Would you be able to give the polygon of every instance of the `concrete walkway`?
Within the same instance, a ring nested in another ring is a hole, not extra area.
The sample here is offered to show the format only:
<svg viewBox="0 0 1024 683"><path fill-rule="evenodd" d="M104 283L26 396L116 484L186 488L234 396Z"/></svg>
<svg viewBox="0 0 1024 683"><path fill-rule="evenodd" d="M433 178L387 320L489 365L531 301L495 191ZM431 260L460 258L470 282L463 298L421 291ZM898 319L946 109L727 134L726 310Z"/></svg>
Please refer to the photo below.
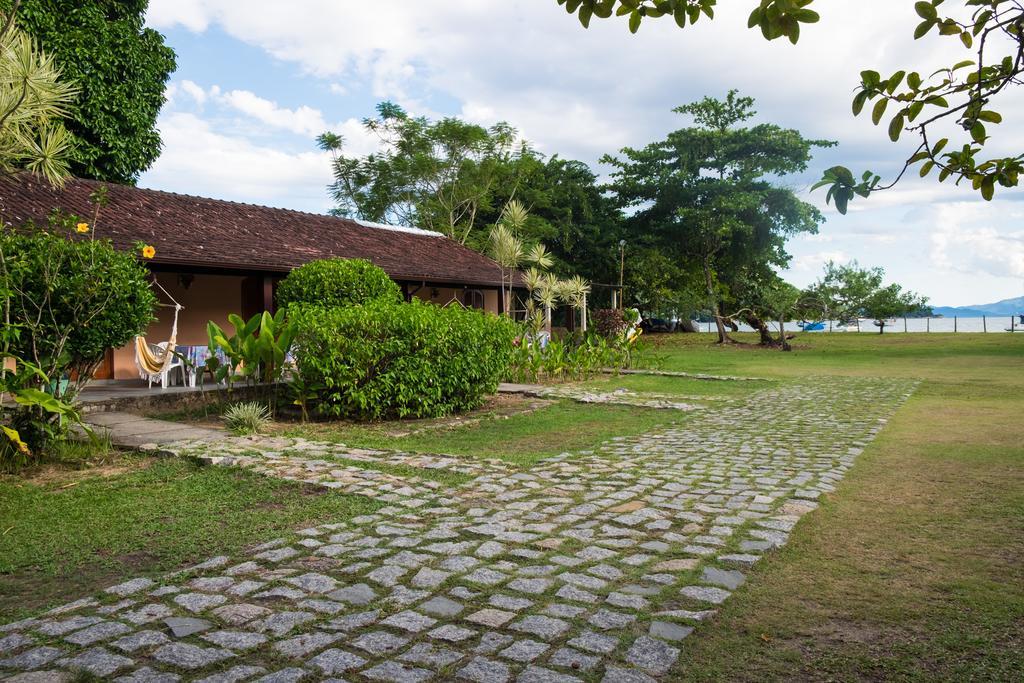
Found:
<svg viewBox="0 0 1024 683"><path fill-rule="evenodd" d="M87 414L85 417L86 423L94 427L98 434L108 434L114 446L137 448L149 445L157 446L182 441L216 441L230 436L225 432L212 429L189 426L184 424L148 418L123 412L112 411Z"/></svg>

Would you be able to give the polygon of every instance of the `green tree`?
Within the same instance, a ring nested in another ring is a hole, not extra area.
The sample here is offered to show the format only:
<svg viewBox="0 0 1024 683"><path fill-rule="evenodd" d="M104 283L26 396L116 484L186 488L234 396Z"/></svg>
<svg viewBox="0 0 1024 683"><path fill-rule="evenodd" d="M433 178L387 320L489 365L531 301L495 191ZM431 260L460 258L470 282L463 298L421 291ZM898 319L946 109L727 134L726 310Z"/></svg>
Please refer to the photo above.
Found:
<svg viewBox="0 0 1024 683"><path fill-rule="evenodd" d="M41 52L29 36L20 30L15 23L16 4L6 12L0 12L0 174L8 174L24 169L39 174L53 184L60 184L69 174L67 157L70 151L71 138L62 122L77 91L65 81L52 56Z"/></svg>
<svg viewBox="0 0 1024 683"><path fill-rule="evenodd" d="M931 35L953 41L965 54L926 77L909 66L884 77L872 68L860 71L860 82L853 100L853 113L858 116L870 101L872 121L878 126L888 115L887 132L895 143L905 131L915 133L921 142L894 180L884 185L879 175L867 170L860 177L841 165L827 170L816 187L828 186L827 201L834 201L838 210L845 214L850 199L893 187L911 167L918 166L922 178L936 170L939 181L969 182L988 201L994 196L995 186L1016 187L1024 165L1024 154L984 158L980 157L990 139L989 127L1001 123L1004 117L995 108L997 100L1020 82L1024 67L1024 3L1015 0L920 0L892 5L914 10L920 20L912 36L916 41ZM644 19L672 17L681 29L704 18L713 19L717 0L556 0L587 27L593 17L606 18L616 15L628 17L629 30L635 34ZM820 15L810 8L816 0L752 0L748 28L758 28L768 41L784 37L794 44L799 40L802 25L817 23ZM960 131L956 139L935 134L936 129L953 122Z"/></svg>
<svg viewBox="0 0 1024 683"><path fill-rule="evenodd" d="M396 104L385 102L377 105L377 118L363 120L365 128L380 138L380 150L360 158L343 155L344 141L341 135L328 132L318 136L319 147L333 154L332 169L335 180L329 191L337 203L336 214L371 221L419 227L439 231L465 244L481 222L477 219L482 209L491 206L491 197L501 170L514 162L524 148L517 141L517 131L504 122L485 128L450 117L434 122L424 117L412 117Z"/></svg>
<svg viewBox="0 0 1024 683"><path fill-rule="evenodd" d="M150 167L161 152L161 141L155 126L158 113L164 102L165 84L176 65L175 54L158 31L143 27L148 0L23 0L18 11L18 23L54 60L65 77L81 90L76 104L70 112L66 126L75 140L70 169L75 176L133 185L141 172ZM0 0L0 7L11 8L11 0Z"/></svg>
<svg viewBox="0 0 1024 683"><path fill-rule="evenodd" d="M491 207L502 207L515 198L530 211L519 233L527 242L541 242L549 248L553 263L552 269L562 276L580 275L595 282L607 284L618 282L619 257L618 240L623 237L622 215L614 200L604 192L594 172L583 162L553 156L548 159L528 148L514 160L502 166L490 203ZM482 224L493 224L499 221L500 212L494 208L485 208L478 216ZM484 252L487 245L471 238L466 244Z"/></svg>
<svg viewBox="0 0 1024 683"><path fill-rule="evenodd" d="M887 319L928 310L926 298L910 291L906 291L898 284L883 284L885 270L879 267L866 269L860 267L856 260L842 266L830 261L826 266L825 275L809 290L813 296L824 303L830 316L842 320L858 317L866 317L874 320L880 334L884 332Z"/></svg>
<svg viewBox="0 0 1024 683"><path fill-rule="evenodd" d="M610 187L624 207L636 209L628 222L630 233L642 236L648 243L676 254L699 269L708 303L716 322L720 343L728 341L720 302L728 296L730 276L748 264L786 265L789 259L784 243L788 237L801 232L814 233L823 217L815 207L798 199L791 190L773 185L773 179L806 169L813 148L835 144L828 141L804 139L797 131L766 123L748 127L740 125L755 115L753 100L731 91L724 101L710 98L674 110L693 117L695 125L675 131L642 149L623 148L623 158L605 157L604 161L615 167Z"/></svg>

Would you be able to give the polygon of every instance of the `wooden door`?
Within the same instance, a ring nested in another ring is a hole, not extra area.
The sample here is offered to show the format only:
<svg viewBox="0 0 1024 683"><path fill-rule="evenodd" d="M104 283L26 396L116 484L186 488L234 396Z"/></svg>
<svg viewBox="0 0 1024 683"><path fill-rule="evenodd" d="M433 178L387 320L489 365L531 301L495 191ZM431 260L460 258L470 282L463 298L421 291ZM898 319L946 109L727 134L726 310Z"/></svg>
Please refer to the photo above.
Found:
<svg viewBox="0 0 1024 683"><path fill-rule="evenodd" d="M114 379L113 349L107 349L105 353L102 361L95 372L93 378L102 380L109 379Z"/></svg>

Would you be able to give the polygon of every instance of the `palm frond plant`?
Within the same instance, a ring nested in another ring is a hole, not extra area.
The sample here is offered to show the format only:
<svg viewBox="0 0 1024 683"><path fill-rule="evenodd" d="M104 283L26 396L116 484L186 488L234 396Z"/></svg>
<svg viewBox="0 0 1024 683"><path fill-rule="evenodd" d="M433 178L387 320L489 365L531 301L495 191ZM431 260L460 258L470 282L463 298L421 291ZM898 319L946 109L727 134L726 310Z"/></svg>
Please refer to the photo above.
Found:
<svg viewBox="0 0 1024 683"><path fill-rule="evenodd" d="M0 174L8 174L20 169L26 169L41 176L54 185L61 185L70 174L68 159L73 139L60 120L68 114L78 92L77 88L61 80L61 73L52 55L43 53L32 39L13 23L17 2L8 15L0 11Z"/></svg>
<svg viewBox="0 0 1024 683"><path fill-rule="evenodd" d="M229 430L238 436L258 434L264 431L270 423L271 415L268 405L257 402L245 402L233 404L224 411L223 418Z"/></svg>

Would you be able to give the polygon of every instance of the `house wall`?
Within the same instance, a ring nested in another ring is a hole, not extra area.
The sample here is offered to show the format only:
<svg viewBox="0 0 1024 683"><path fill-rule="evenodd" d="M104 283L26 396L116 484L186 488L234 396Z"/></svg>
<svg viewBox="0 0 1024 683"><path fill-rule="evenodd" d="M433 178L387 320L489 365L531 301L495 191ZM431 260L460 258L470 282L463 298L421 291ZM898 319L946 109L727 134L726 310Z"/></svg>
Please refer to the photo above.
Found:
<svg viewBox="0 0 1024 683"><path fill-rule="evenodd" d="M258 288L254 289L252 281L240 276L208 275L196 274L187 290L182 284L177 273L157 273L157 280L184 309L179 313L177 343L184 345L207 345L207 322L212 320L229 331L233 329L227 321L228 314L236 312L246 318L262 308L255 300ZM134 342L115 351L113 355L114 379L137 379L139 375L135 363ZM169 340L174 310L161 306L156 309L155 314L158 320L151 325L145 335L150 344ZM423 287L414 296L444 306L454 298L463 301L463 288ZM484 296L484 310L497 314L499 295L496 290L480 289ZM161 304L171 304L167 294L156 288L158 298Z"/></svg>
<svg viewBox="0 0 1024 683"><path fill-rule="evenodd" d="M446 305L454 299L464 302L464 289L460 287L456 288L436 287L424 286L413 294L419 299L439 305ZM494 290L480 289L484 296L484 310L497 314L499 297L498 292Z"/></svg>
<svg viewBox="0 0 1024 683"><path fill-rule="evenodd" d="M242 313L242 288L243 278L239 276L205 275L196 274L187 290L181 283L177 273L157 273L157 281L185 309L179 312L177 343L185 345L207 345L207 322L212 320L231 331L227 318L230 313ZM160 306L154 312L158 319L147 329L146 338L151 344L169 340L174 313L173 309ZM134 360L134 343L114 351L114 379L137 379L139 375ZM165 293L155 288L160 303L171 303Z"/></svg>

